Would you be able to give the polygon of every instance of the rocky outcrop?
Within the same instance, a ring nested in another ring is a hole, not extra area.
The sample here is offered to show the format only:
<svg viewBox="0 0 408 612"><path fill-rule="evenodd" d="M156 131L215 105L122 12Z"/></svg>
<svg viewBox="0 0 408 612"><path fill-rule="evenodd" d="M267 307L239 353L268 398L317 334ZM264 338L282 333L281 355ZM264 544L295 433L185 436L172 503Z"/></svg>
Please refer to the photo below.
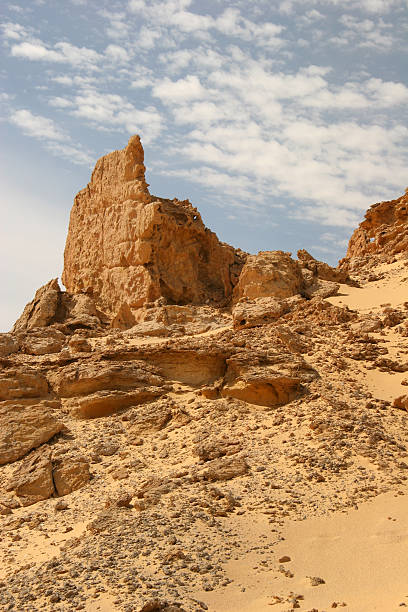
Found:
<svg viewBox="0 0 408 612"><path fill-rule="evenodd" d="M346 270L334 268L324 262L317 260L309 253L304 249L300 249L297 253L298 260L302 268L311 271L314 277L323 281L327 281L337 283L347 283L351 281Z"/></svg>
<svg viewBox="0 0 408 612"><path fill-rule="evenodd" d="M359 226L354 232L349 242L346 259L372 254L378 254L393 255L408 250L408 190L404 195L395 200L381 202L373 205L366 213L365 218Z"/></svg>
<svg viewBox="0 0 408 612"><path fill-rule="evenodd" d="M272 352L262 358L256 355L238 354L227 360L228 367L225 379L225 384L221 392L222 397L235 398L256 405L270 407L281 405L288 403L301 395L303 384L311 382L317 375L316 371L308 365L300 355L289 354L282 351L273 354Z"/></svg>
<svg viewBox="0 0 408 612"><path fill-rule="evenodd" d="M241 254L228 245L220 243L216 235L205 227L198 212L188 201L168 200L151 196L145 179L144 154L139 137L133 136L124 150L110 153L97 162L89 185L76 196L71 215L65 251L63 281L69 294L85 294L91 296L99 308L117 321L121 326L125 304L131 309L136 309L161 297L171 304L224 304L230 297L243 263Z"/></svg>

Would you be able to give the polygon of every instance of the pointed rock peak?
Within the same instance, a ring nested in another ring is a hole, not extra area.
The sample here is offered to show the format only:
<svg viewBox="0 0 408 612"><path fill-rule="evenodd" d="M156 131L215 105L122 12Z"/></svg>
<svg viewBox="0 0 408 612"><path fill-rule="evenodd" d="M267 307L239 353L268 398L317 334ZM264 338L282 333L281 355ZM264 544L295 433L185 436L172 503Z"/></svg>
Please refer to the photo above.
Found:
<svg viewBox="0 0 408 612"><path fill-rule="evenodd" d="M135 135L130 138L127 146L124 150L125 156L125 162L124 177L125 181L140 180L145 181L144 150L139 135Z"/></svg>

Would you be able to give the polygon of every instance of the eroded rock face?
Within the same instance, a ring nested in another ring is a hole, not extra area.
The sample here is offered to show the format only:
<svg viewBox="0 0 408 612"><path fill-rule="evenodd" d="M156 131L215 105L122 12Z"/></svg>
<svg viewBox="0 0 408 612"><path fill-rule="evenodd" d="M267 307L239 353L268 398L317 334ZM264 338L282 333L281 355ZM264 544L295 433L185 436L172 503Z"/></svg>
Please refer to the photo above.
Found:
<svg viewBox="0 0 408 612"><path fill-rule="evenodd" d="M349 242L346 259L362 256L373 253L380 253L394 255L408 249L408 190L404 195L395 200L381 202L373 205L367 212L364 220L354 232Z"/></svg>
<svg viewBox="0 0 408 612"><path fill-rule="evenodd" d="M144 154L139 137L133 136L124 150L110 153L97 162L89 185L77 195L72 209L66 246L63 281L70 294L87 294L93 297L98 307L115 319L115 325L122 326L125 306L134 309L163 296L170 304L224 303L230 296L243 262L237 252L231 247L219 242L215 234L205 227L198 212L188 201L168 200L151 196L145 179Z"/></svg>

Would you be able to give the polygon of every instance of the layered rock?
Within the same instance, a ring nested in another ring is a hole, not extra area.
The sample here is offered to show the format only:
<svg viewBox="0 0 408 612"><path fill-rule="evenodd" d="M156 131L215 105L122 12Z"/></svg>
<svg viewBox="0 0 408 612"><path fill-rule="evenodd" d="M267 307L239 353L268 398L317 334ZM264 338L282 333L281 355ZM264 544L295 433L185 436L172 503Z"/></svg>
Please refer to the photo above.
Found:
<svg viewBox="0 0 408 612"><path fill-rule="evenodd" d="M239 253L226 244L220 243L216 235L205 227L198 212L188 201L168 200L151 196L145 179L144 154L139 137L133 136L124 150L110 153L97 162L89 185L76 196L71 215L65 251L63 281L69 293L91 295L97 306L112 318L122 311L124 303L134 310L163 296L169 304L223 304L229 299L243 263Z"/></svg>
<svg viewBox="0 0 408 612"><path fill-rule="evenodd" d="M408 250L408 189L405 194L396 200L384 201L373 205L366 213L364 220L354 232L349 242L346 259L377 253L392 255Z"/></svg>

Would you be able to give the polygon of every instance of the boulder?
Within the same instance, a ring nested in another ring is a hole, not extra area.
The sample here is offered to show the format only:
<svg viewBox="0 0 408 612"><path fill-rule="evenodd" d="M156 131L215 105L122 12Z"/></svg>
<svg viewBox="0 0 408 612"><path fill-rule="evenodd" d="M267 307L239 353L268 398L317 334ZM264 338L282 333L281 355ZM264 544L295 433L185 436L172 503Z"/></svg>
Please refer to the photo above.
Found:
<svg viewBox="0 0 408 612"><path fill-rule="evenodd" d="M81 488L87 484L90 480L89 463L85 458L77 456L66 456L64 455L53 461L53 477L56 491L59 496L63 496Z"/></svg>
<svg viewBox="0 0 408 612"><path fill-rule="evenodd" d="M48 384L46 378L34 367L22 367L20 368L13 368L5 369L0 371L0 401L4 400L24 398L39 398L48 395Z"/></svg>
<svg viewBox="0 0 408 612"><path fill-rule="evenodd" d="M22 351L28 354L35 355L42 355L56 353L60 352L66 341L66 335L53 327L45 327L43 328L36 328L27 333L22 342Z"/></svg>
<svg viewBox="0 0 408 612"><path fill-rule="evenodd" d="M248 257L240 275L238 283L234 291L234 301L237 302L243 298L254 299L264 297L271 297L284 299L300 293L303 288L303 279L300 266L296 261L291 258L290 254L282 251L265 251Z"/></svg>
<svg viewBox="0 0 408 612"><path fill-rule="evenodd" d="M127 436L130 442L138 439L142 435L149 433L154 433L159 431L165 427L169 423L172 418L172 411L167 405L155 404L151 404L137 410L131 417L127 429Z"/></svg>
<svg viewBox="0 0 408 612"><path fill-rule="evenodd" d="M45 327L56 321L60 300L61 291L57 279L53 279L39 289L37 291L33 300L27 304L22 314L13 327L13 332L24 331L38 327Z"/></svg>
<svg viewBox="0 0 408 612"><path fill-rule="evenodd" d="M11 354L16 353L19 349L20 344L18 338L12 334L6 333L0 333L0 357L6 357Z"/></svg>
<svg viewBox="0 0 408 612"><path fill-rule="evenodd" d="M158 374L156 369L143 361L137 360L127 362L119 361L111 361L109 362L96 360L79 363L73 363L48 373L48 380L53 390L61 397L71 397L93 393L104 390L112 390L117 391L148 386L158 386L164 383L163 378Z"/></svg>
<svg viewBox="0 0 408 612"><path fill-rule="evenodd" d="M201 473L203 479L211 482L218 481L225 481L230 480L238 476L244 475L248 473L249 467L244 457L234 456L232 457L221 457L210 462L206 468Z"/></svg>
<svg viewBox="0 0 408 612"><path fill-rule="evenodd" d="M350 280L347 271L339 268L334 268L327 264L316 259L304 249L302 249L297 252L298 259L300 264L303 269L306 269L312 272L314 277L324 281L330 281L336 283L348 283Z"/></svg>
<svg viewBox="0 0 408 612"><path fill-rule="evenodd" d="M368 209L363 220L350 238L346 258L341 263L345 266L350 259L362 257L375 254L394 255L408 250L408 189L404 195L395 200L385 201L375 204Z"/></svg>
<svg viewBox="0 0 408 612"><path fill-rule="evenodd" d="M221 396L238 399L251 404L268 407L283 405L299 397L303 391L303 384L309 383L317 377L317 372L307 364L300 355L286 354L282 351L270 356L261 363L256 363L256 359L251 359L251 355L235 355L227 360L226 383L221 392Z"/></svg>
<svg viewBox="0 0 408 612"><path fill-rule="evenodd" d="M286 300L272 297L251 299L244 299L236 304L232 311L234 329L239 329L250 328L264 325L275 321L290 310L289 305Z"/></svg>
<svg viewBox="0 0 408 612"><path fill-rule="evenodd" d="M15 471L10 479L8 489L13 490L18 497L22 506L28 506L49 498L55 493L52 471L51 453L48 448L42 448L31 452L20 464Z"/></svg>
<svg viewBox="0 0 408 612"><path fill-rule="evenodd" d="M16 461L31 451L49 440L55 435L64 429L64 424L53 417L49 408L43 404L25 406L16 404L5 406L0 405L0 465Z"/></svg>

